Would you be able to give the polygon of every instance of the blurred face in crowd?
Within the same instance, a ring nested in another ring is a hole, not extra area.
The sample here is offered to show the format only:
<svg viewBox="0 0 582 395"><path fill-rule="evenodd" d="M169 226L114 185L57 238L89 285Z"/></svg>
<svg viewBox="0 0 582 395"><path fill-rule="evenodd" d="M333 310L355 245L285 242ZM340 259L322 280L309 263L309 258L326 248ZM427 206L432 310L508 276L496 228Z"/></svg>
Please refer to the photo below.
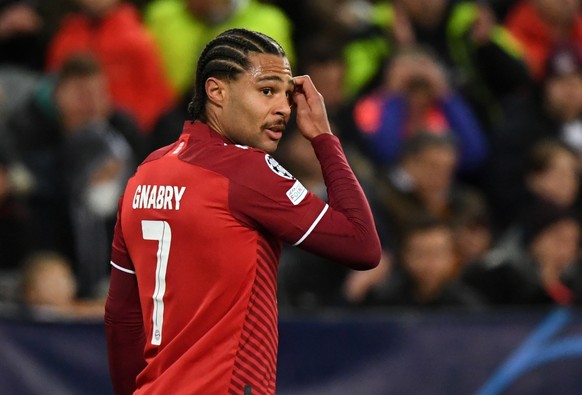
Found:
<svg viewBox="0 0 582 395"><path fill-rule="evenodd" d="M564 219L549 226L536 236L530 246L530 250L539 266L539 271L544 282L551 283L558 280L560 275L578 256L580 252L579 248L580 234L581 230L579 225L574 219Z"/></svg>
<svg viewBox="0 0 582 395"><path fill-rule="evenodd" d="M311 78L316 87L317 86L319 91L325 99L326 106L329 110L338 109L345 101L343 86L345 71L344 65L340 60L334 61L330 61L313 65L307 70L307 73Z"/></svg>
<svg viewBox="0 0 582 395"><path fill-rule="evenodd" d="M447 193L452 182L457 161L457 154L454 147L446 145L435 145L433 146L424 148L423 150L405 160L404 167L407 172L414 179L416 186L420 193Z"/></svg>
<svg viewBox="0 0 582 395"><path fill-rule="evenodd" d="M230 17L237 8L239 1L237 0L187 0L187 7L191 13L205 22L211 24L217 24L223 22Z"/></svg>
<svg viewBox="0 0 582 395"><path fill-rule="evenodd" d="M56 257L48 257L37 261L29 267L25 275L24 299L27 304L35 306L46 306L63 307L68 305L73 301L76 290L76 283L72 272L68 264Z"/></svg>
<svg viewBox="0 0 582 395"><path fill-rule="evenodd" d="M89 122L106 120L112 107L106 79L103 74L99 73L91 76L73 77L61 82L55 92L55 100L60 113L62 123L66 130L73 131Z"/></svg>
<svg viewBox="0 0 582 395"><path fill-rule="evenodd" d="M409 121L417 124L416 130L426 130L425 120L427 116L427 112L434 106L435 100L437 97L434 89L428 80L420 79L416 79L410 82L407 92L406 97L408 117Z"/></svg>
<svg viewBox="0 0 582 395"><path fill-rule="evenodd" d="M538 10L539 14L543 16L548 21L553 24L562 25L568 25L573 21L580 9L580 0L534 0L534 3Z"/></svg>
<svg viewBox="0 0 582 395"><path fill-rule="evenodd" d="M248 56L251 63L250 70L239 74L235 80L223 80L212 78L207 79L206 88L208 97L207 110L210 125L218 132L235 143L260 149L268 153L274 153L283 135L284 130L291 114L292 94L294 89L289 62L286 58L268 54L252 54Z"/></svg>
<svg viewBox="0 0 582 395"><path fill-rule="evenodd" d="M84 10L90 14L98 17L103 16L109 11L115 7L121 0L76 0L77 2L82 8Z"/></svg>
<svg viewBox="0 0 582 395"><path fill-rule="evenodd" d="M455 237L458 254L463 264L469 264L477 261L483 257L489 250L492 244L492 238L493 236L491 230L488 226L481 224L469 224L461 227L455 232Z"/></svg>
<svg viewBox="0 0 582 395"><path fill-rule="evenodd" d="M22 1L18 2L2 2L7 5L0 11L0 38L5 38L17 35L38 32L43 27L43 20L33 6Z"/></svg>
<svg viewBox="0 0 582 395"><path fill-rule="evenodd" d="M423 26L428 27L432 27L436 25L440 22L445 9L449 0L397 0L396 4L400 5L411 18L413 20Z"/></svg>
<svg viewBox="0 0 582 395"><path fill-rule="evenodd" d="M577 118L582 112L582 73L572 73L567 75L550 77L545 84L545 94L546 104L550 113L560 121L571 121Z"/></svg>
<svg viewBox="0 0 582 395"><path fill-rule="evenodd" d="M579 189L579 181L578 164L577 159L574 154L566 150L556 150L550 159L547 168L542 171L529 175L527 181L528 186L532 191L545 199L562 206L566 207L573 204L577 196Z"/></svg>
<svg viewBox="0 0 582 395"><path fill-rule="evenodd" d="M446 227L442 226L417 231L410 235L404 246L402 258L403 264L420 288L430 291L436 292L441 286L451 278L455 267L456 261L452 231Z"/></svg>

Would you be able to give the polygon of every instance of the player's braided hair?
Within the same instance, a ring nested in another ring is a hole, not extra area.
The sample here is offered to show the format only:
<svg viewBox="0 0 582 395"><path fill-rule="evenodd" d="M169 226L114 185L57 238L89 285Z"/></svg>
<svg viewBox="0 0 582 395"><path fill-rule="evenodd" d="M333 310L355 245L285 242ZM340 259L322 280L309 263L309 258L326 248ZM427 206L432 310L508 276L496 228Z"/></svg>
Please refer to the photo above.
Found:
<svg viewBox="0 0 582 395"><path fill-rule="evenodd" d="M205 88L205 81L210 77L224 78L234 80L240 73L249 69L250 65L248 58L249 53L271 54L285 57L285 53L281 46L274 40L265 34L240 28L235 28L223 32L207 44L200 56L197 67L194 92L192 100L189 104L188 110L193 120L205 120L204 108L207 100L207 96Z"/></svg>

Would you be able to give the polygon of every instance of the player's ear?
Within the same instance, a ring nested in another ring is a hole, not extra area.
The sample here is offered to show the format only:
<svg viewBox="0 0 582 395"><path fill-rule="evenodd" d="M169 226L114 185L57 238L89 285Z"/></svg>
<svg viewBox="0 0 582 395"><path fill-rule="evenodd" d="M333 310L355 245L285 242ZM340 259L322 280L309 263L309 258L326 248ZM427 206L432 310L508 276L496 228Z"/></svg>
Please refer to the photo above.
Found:
<svg viewBox="0 0 582 395"><path fill-rule="evenodd" d="M206 80L205 87L207 96L210 101L219 106L224 100L225 96L225 92L226 86L222 80L212 77L211 77Z"/></svg>

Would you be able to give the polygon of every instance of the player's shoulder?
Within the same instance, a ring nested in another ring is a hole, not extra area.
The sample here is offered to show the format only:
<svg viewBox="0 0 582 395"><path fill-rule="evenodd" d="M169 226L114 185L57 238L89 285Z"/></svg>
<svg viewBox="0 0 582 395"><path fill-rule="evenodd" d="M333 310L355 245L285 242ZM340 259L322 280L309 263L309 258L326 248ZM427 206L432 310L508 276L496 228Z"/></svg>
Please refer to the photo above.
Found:
<svg viewBox="0 0 582 395"><path fill-rule="evenodd" d="M224 146L228 156L232 155L232 159L231 163L234 167L233 175L237 175L244 178L245 182L254 181L259 184L271 181L276 181L281 179L286 180L294 180L295 178L284 166L280 164L274 156L259 149L242 145L232 145Z"/></svg>
<svg viewBox="0 0 582 395"><path fill-rule="evenodd" d="M147 163L158 159L166 155L175 145L175 143L168 145L157 149L153 151L145 158L141 164L142 165Z"/></svg>

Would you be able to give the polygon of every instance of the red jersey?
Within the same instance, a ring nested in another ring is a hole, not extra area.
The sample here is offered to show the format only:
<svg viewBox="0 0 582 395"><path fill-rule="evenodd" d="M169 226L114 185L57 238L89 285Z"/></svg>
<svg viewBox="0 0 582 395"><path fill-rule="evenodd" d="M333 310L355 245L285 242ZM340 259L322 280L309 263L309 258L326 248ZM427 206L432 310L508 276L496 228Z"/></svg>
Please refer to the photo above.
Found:
<svg viewBox="0 0 582 395"><path fill-rule="evenodd" d="M318 246L328 237L353 238L354 229L345 229L348 221L334 220L330 206L307 190L269 155L259 150L232 144L204 124L187 122L179 141L151 154L129 181L120 205L112 252L113 275L134 276L138 290L145 337L144 355L146 365L136 378L137 394L273 394L275 390L278 337L277 327L276 274L282 241L297 245L308 244L307 248L320 253L330 248ZM379 244L369 209L364 218L373 225L364 223L365 234L360 238L371 237L372 259L379 259ZM109 312L116 296L112 286L108 301ZM335 248L327 254L343 256L345 248ZM311 238L324 222L320 241ZM330 144L340 147L335 137L329 135ZM361 253L352 253L354 259L365 259ZM112 329L115 325L109 318L105 323Z"/></svg>

